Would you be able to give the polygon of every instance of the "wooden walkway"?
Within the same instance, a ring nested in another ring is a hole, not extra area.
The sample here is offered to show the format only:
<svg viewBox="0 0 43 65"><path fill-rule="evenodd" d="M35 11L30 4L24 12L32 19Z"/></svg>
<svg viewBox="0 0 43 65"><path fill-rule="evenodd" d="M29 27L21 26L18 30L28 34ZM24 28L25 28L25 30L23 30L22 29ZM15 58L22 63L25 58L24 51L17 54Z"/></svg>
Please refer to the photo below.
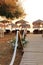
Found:
<svg viewBox="0 0 43 65"><path fill-rule="evenodd" d="M24 49L24 52L20 65L43 65L43 39L41 35L36 35L30 34L28 35L27 36L27 40L29 41Z"/></svg>

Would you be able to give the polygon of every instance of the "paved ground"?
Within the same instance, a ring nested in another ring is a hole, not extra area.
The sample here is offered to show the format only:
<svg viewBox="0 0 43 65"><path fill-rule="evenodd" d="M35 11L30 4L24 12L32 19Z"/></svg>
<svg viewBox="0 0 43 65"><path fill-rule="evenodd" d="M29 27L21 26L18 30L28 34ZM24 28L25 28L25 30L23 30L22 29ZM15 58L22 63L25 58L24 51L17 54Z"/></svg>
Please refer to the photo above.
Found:
<svg viewBox="0 0 43 65"><path fill-rule="evenodd" d="M24 49L24 54L21 62L20 65L43 65L43 40L42 36L38 34L39 35L34 34L36 35L30 34L26 36L28 37L27 38L28 42L25 48Z"/></svg>

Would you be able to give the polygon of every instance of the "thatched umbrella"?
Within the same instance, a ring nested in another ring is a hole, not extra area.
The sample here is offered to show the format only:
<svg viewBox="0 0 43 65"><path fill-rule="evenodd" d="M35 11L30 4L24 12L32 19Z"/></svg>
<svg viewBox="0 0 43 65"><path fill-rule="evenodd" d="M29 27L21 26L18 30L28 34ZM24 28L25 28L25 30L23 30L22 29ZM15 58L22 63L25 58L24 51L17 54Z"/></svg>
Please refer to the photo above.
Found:
<svg viewBox="0 0 43 65"><path fill-rule="evenodd" d="M12 22L7 20L3 20L1 21L0 22L1 24L2 22L2 27L4 27L4 31L5 29L8 25L12 23Z"/></svg>
<svg viewBox="0 0 43 65"><path fill-rule="evenodd" d="M30 25L25 23L26 24L22 24L18 27L22 27L20 28L24 30L23 35L24 38L27 32L27 28L30 28Z"/></svg>
<svg viewBox="0 0 43 65"><path fill-rule="evenodd" d="M6 24L6 25L2 23L0 24L0 28L4 28L3 27L5 28L9 26Z"/></svg>
<svg viewBox="0 0 43 65"><path fill-rule="evenodd" d="M17 24L12 24L12 33L15 33L16 36L17 30L19 30L19 28Z"/></svg>
<svg viewBox="0 0 43 65"><path fill-rule="evenodd" d="M0 23L0 37L4 37L4 30L2 29L6 26L2 23Z"/></svg>
<svg viewBox="0 0 43 65"><path fill-rule="evenodd" d="M43 20L39 20L41 19L35 21L31 24L33 24L33 28L43 28Z"/></svg>
<svg viewBox="0 0 43 65"><path fill-rule="evenodd" d="M28 23L28 22L22 19L23 20L20 20L14 23L17 24L24 24Z"/></svg>
<svg viewBox="0 0 43 65"><path fill-rule="evenodd" d="M33 28L40 28L40 23L41 25L42 20L37 20L32 23L33 24Z"/></svg>
<svg viewBox="0 0 43 65"><path fill-rule="evenodd" d="M43 29L43 22L41 22L41 26Z"/></svg>
<svg viewBox="0 0 43 65"><path fill-rule="evenodd" d="M14 23L17 24L22 30L22 26L23 26L28 23L28 22L22 19L23 20L20 20Z"/></svg>
<svg viewBox="0 0 43 65"><path fill-rule="evenodd" d="M30 28L30 25L28 24L22 24L18 27L26 28Z"/></svg>
<svg viewBox="0 0 43 65"><path fill-rule="evenodd" d="M33 28L36 28L37 30L38 31L41 27L42 29L42 23L43 21L39 19L39 20L34 21L32 24L33 24Z"/></svg>
<svg viewBox="0 0 43 65"><path fill-rule="evenodd" d="M4 28L8 25L2 24L4 23L0 23L0 28Z"/></svg>
<svg viewBox="0 0 43 65"><path fill-rule="evenodd" d="M16 24L12 24L12 28L18 28L18 25Z"/></svg>
<svg viewBox="0 0 43 65"><path fill-rule="evenodd" d="M0 31L2 36L4 36L5 28L8 27L9 21L5 20L1 21L0 22L0 29L1 27L2 31Z"/></svg>
<svg viewBox="0 0 43 65"><path fill-rule="evenodd" d="M11 24L13 22L6 20L2 20L1 22L0 20L1 23L6 24Z"/></svg>

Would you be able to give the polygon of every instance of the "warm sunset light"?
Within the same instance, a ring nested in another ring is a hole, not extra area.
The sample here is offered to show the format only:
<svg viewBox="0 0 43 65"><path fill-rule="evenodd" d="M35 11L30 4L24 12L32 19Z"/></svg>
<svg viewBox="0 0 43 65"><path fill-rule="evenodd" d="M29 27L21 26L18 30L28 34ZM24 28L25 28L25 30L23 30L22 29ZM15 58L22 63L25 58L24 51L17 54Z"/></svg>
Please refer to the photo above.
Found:
<svg viewBox="0 0 43 65"><path fill-rule="evenodd" d="M43 65L43 0L0 0L0 65Z"/></svg>
<svg viewBox="0 0 43 65"><path fill-rule="evenodd" d="M43 19L43 7L42 9L43 4L43 0L21 0L23 7L27 15L25 18L25 20L27 20L31 22L38 19Z"/></svg>

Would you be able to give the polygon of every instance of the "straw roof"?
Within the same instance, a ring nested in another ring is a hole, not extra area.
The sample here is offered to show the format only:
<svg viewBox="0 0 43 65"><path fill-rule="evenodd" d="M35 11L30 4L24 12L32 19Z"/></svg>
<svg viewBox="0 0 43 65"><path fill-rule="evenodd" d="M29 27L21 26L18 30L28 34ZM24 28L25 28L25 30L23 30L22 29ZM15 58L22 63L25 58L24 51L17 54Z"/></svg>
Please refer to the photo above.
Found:
<svg viewBox="0 0 43 65"><path fill-rule="evenodd" d="M37 24L35 25L40 25L43 21L39 19L39 20L34 21L32 24L34 25Z"/></svg>
<svg viewBox="0 0 43 65"><path fill-rule="evenodd" d="M40 28L40 25L34 25L33 28Z"/></svg>
<svg viewBox="0 0 43 65"><path fill-rule="evenodd" d="M43 22L41 22L41 25L43 25Z"/></svg>
<svg viewBox="0 0 43 65"><path fill-rule="evenodd" d="M2 24L0 24L1 29L3 27L8 27L8 25Z"/></svg>
<svg viewBox="0 0 43 65"><path fill-rule="evenodd" d="M10 23L12 22L7 20L4 20L0 21L2 23Z"/></svg>
<svg viewBox="0 0 43 65"><path fill-rule="evenodd" d="M39 19L39 20L34 21L32 24L33 24L33 28L40 28L40 25L43 25L43 21Z"/></svg>
<svg viewBox="0 0 43 65"><path fill-rule="evenodd" d="M12 27L13 28L18 28L18 25L17 24L13 24Z"/></svg>
<svg viewBox="0 0 43 65"><path fill-rule="evenodd" d="M8 25L11 21L6 20L2 20L1 22L0 20L0 27L2 28L5 27L3 28L8 27Z"/></svg>
<svg viewBox="0 0 43 65"><path fill-rule="evenodd" d="M28 23L28 22L24 20L20 20L14 23L17 24L23 24Z"/></svg>
<svg viewBox="0 0 43 65"><path fill-rule="evenodd" d="M28 24L22 24L18 27L26 28L30 28L30 25Z"/></svg>

